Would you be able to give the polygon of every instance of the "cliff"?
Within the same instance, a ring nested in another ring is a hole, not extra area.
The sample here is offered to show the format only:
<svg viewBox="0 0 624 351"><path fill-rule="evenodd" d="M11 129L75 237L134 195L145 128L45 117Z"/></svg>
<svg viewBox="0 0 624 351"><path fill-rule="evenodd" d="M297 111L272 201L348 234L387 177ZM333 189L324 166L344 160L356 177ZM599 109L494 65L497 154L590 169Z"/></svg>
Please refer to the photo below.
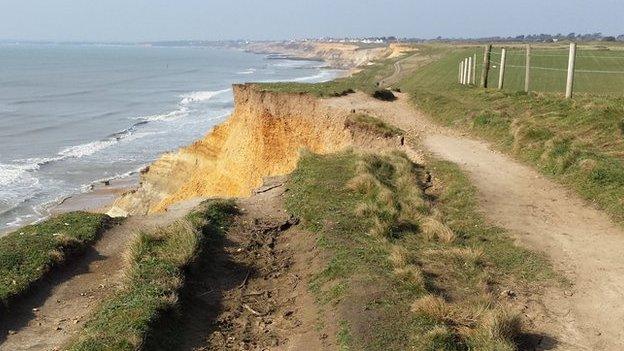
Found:
<svg viewBox="0 0 624 351"><path fill-rule="evenodd" d="M251 190L261 185L263 177L290 173L296 166L302 147L321 154L342 150L353 143L353 133L344 126L346 115L331 111L314 97L304 94L287 94L261 91L253 85L234 85L235 109L228 120L211 131L202 139L176 152L163 155L142 174L139 188L124 195L116 201L109 213L115 216L123 216L129 214L142 214L163 210L173 203L195 197L238 197L251 195Z"/></svg>
<svg viewBox="0 0 624 351"><path fill-rule="evenodd" d="M324 61L333 68L348 69L368 64L370 62L384 58L392 54L392 50L387 47L361 47L354 44L322 42L295 42L291 43L273 42L267 43L253 43L248 46L247 50L254 53L267 54L277 54L284 55L285 57Z"/></svg>

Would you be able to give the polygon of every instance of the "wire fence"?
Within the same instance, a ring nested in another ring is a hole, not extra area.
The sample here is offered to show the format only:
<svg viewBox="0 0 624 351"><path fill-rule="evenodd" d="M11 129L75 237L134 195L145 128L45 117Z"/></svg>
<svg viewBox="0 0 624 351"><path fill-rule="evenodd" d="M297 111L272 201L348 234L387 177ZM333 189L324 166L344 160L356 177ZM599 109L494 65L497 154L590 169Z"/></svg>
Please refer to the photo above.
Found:
<svg viewBox="0 0 624 351"><path fill-rule="evenodd" d="M624 95L624 50L599 50L587 47L578 47L574 46L573 59L570 58L571 51L567 49L523 48L496 48L490 51L489 69L487 76L487 86L516 91L527 90L526 83L528 76L529 80L528 91L549 92L583 93L617 95ZM459 82L465 84L473 84L477 85L481 83L485 55L484 50L477 49L469 56L472 61L471 70L475 72L477 77L462 81L462 73L459 74ZM466 68L467 59L462 61Z"/></svg>

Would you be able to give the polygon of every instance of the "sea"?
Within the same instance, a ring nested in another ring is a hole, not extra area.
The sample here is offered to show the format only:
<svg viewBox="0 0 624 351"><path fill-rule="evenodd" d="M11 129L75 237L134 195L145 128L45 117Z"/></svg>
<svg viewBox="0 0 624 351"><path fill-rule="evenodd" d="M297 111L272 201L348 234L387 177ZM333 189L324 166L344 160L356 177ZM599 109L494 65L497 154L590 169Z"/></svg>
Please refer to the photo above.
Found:
<svg viewBox="0 0 624 351"><path fill-rule="evenodd" d="M226 48L129 45L63 44L5 44L0 44L0 233L49 217L51 208L70 195L89 191L94 183L125 177L135 173L156 159L163 153L174 150L201 137L215 125L225 120L233 109L233 97L231 87L232 83L283 81L318 82L333 79L342 72L325 68L321 62L282 59Z"/></svg>

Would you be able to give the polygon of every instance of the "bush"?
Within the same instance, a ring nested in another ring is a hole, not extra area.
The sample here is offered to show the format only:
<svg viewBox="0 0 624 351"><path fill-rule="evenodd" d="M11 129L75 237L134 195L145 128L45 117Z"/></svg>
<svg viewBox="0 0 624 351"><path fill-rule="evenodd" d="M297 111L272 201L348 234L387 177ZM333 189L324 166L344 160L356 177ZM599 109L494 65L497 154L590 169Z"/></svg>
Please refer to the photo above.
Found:
<svg viewBox="0 0 624 351"><path fill-rule="evenodd" d="M396 96L389 90L385 89L381 89L375 91L372 96L376 99L384 101L392 101L396 100Z"/></svg>

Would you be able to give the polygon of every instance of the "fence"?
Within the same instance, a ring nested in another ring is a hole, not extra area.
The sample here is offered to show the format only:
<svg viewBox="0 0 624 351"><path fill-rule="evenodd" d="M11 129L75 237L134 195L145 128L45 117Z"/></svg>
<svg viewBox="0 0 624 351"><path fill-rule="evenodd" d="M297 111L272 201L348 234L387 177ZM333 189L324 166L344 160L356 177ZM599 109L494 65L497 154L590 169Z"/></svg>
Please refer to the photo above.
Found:
<svg viewBox="0 0 624 351"><path fill-rule="evenodd" d="M495 86L499 89L553 92L565 92L566 98L571 98L574 92L582 92L602 94L624 94L624 50L614 50L578 49L576 44L572 43L568 48L533 48L528 45L524 48L510 47L493 50L491 45L486 46L482 53L476 52L461 61L459 66L458 83L466 85L477 85L476 72L481 71L480 86L484 87Z"/></svg>

